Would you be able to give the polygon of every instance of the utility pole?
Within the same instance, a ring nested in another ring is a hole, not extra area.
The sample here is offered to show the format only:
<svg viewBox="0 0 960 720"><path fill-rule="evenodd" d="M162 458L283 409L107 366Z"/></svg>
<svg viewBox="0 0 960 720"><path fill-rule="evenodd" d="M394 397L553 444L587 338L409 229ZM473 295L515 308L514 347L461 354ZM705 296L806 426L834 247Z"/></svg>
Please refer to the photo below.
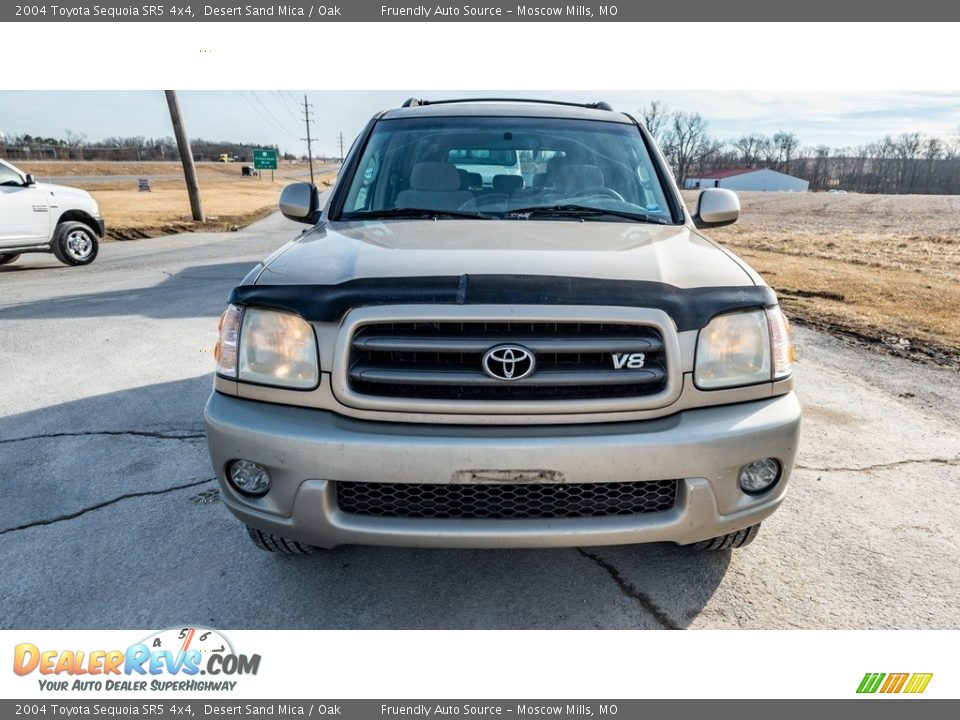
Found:
<svg viewBox="0 0 960 720"><path fill-rule="evenodd" d="M193 220L199 222L204 222L205 218L200 197L199 186L195 165L189 140L182 118L176 91L166 89L165 93L184 172Z"/></svg>
<svg viewBox="0 0 960 720"><path fill-rule="evenodd" d="M314 173L312 147L310 132L310 105L308 101L307 94L304 97L304 108L306 127L306 140L308 147L308 156L310 171L311 184L314 184Z"/></svg>
<svg viewBox="0 0 960 720"><path fill-rule="evenodd" d="M340 158L340 162L342 166L344 159L344 139L342 131L339 134Z"/></svg>

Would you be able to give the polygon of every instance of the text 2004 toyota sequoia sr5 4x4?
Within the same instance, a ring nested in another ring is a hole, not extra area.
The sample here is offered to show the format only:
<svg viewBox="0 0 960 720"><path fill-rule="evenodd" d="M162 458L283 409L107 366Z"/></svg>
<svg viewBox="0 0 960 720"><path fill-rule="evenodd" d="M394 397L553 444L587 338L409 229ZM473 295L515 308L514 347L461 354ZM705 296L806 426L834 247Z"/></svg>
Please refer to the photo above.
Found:
<svg viewBox="0 0 960 720"><path fill-rule="evenodd" d="M347 544L477 547L575 546L669 541L706 549L746 545L783 499L797 448L801 411L792 387L790 334L774 293L749 266L701 235L697 228L729 224L740 215L737 196L722 188L702 191L695 216L688 215L664 158L641 123L600 103L584 106L534 102L414 101L374 117L358 138L324 207L314 185L298 184L285 187L279 203L286 216L315 226L259 264L234 291L221 321L214 392L205 408L209 446L226 505L265 550L300 553Z"/></svg>

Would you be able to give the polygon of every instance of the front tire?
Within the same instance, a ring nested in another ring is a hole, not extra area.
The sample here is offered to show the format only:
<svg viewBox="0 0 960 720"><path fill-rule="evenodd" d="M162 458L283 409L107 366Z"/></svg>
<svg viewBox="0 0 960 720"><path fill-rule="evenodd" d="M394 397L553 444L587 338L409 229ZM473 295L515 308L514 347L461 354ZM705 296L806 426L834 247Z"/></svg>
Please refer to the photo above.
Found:
<svg viewBox="0 0 960 720"><path fill-rule="evenodd" d="M60 224L57 228L52 245L53 253L59 261L67 265L77 266L90 264L95 259L98 253L99 245L95 231L87 225L81 222L70 221Z"/></svg>
<svg viewBox="0 0 960 720"><path fill-rule="evenodd" d="M17 260L21 256L18 254L0 254L0 265L10 264Z"/></svg>
<svg viewBox="0 0 960 720"><path fill-rule="evenodd" d="M247 531L250 538L255 545L262 550L273 553L287 555L316 555L322 552L321 548L301 543L278 536L271 533L247 526Z"/></svg>
<svg viewBox="0 0 960 720"><path fill-rule="evenodd" d="M750 544L758 534L760 527L760 523L743 529L736 532L692 544L690 547L695 551L710 551L740 548Z"/></svg>

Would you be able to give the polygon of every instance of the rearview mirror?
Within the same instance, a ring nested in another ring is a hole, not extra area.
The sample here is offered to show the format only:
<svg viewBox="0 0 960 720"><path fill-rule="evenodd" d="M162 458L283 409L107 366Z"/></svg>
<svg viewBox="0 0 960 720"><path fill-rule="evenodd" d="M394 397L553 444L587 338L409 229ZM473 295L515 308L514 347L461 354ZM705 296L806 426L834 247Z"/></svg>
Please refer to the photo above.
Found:
<svg viewBox="0 0 960 720"><path fill-rule="evenodd" d="M317 224L320 215L319 192L313 184L307 183L295 183L285 186L281 193L279 201L279 206L282 213L286 218L299 222L310 224Z"/></svg>
<svg viewBox="0 0 960 720"><path fill-rule="evenodd" d="M740 203L737 194L730 190L719 188L707 188L700 193L698 200L696 214L692 217L697 228L716 227L732 224L738 220L740 212Z"/></svg>

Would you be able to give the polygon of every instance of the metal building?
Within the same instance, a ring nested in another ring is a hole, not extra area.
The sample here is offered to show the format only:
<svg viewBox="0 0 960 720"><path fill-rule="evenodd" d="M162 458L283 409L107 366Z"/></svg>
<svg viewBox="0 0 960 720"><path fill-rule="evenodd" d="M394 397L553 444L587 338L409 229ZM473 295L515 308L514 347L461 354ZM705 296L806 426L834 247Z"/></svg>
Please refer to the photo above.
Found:
<svg viewBox="0 0 960 720"><path fill-rule="evenodd" d="M684 184L685 189L702 189L718 187L739 191L779 191L806 192L809 187L809 182L800 178L766 168L736 168L711 172L695 178L688 178Z"/></svg>

